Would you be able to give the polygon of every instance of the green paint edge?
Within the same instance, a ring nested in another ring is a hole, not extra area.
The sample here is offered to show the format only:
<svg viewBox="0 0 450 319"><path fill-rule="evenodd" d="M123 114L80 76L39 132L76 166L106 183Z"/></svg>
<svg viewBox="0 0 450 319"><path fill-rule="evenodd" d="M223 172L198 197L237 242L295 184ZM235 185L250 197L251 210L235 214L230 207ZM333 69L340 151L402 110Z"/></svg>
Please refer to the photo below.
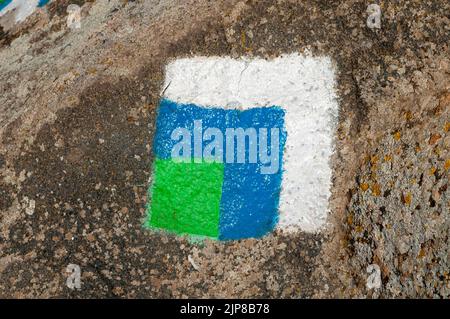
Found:
<svg viewBox="0 0 450 319"><path fill-rule="evenodd" d="M153 163L152 174L152 181L147 192L146 219L144 223L144 228L179 235L185 235L197 242L207 238L217 240L219 235L220 205L224 172L224 164L207 162L196 163L192 161L188 163L176 163L170 160L156 158Z"/></svg>

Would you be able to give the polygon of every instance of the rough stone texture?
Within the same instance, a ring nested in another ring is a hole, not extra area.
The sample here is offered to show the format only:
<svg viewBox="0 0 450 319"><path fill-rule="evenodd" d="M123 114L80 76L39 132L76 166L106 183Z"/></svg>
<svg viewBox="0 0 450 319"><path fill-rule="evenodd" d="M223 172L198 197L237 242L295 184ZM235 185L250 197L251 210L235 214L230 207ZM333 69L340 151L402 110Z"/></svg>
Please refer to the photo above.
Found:
<svg viewBox="0 0 450 319"><path fill-rule="evenodd" d="M450 66L448 1L380 1L382 12L381 30L371 30L366 27L366 1L105 1L84 3L82 29L74 32L67 29L62 8L68 1L56 1L49 10L39 10L24 23L0 34L0 297L213 297L448 297L450 293L449 278L449 152ZM155 109L163 79L162 68L173 56L216 55L273 57L282 53L301 52L305 50L330 56L336 62L341 111L333 161L333 187L328 231L321 234L285 235L277 232L260 240L193 243L184 238L152 233L142 228L151 162L151 140L154 129ZM66 287L66 266L71 263L79 264L82 271L82 289L74 292ZM368 264L378 264L382 272L382 289L368 291L366 285Z"/></svg>
<svg viewBox="0 0 450 319"><path fill-rule="evenodd" d="M350 282L342 276L341 280L348 283L345 293L363 296L367 275L360 271L370 264L378 264L381 269L383 288L375 292L372 296L387 297L393 296L410 297L448 297L450 292L449 271L450 253L449 190L450 96L448 89L448 72L447 61L437 60L447 75L441 71L427 70L414 79L421 82L416 89L412 88L417 82L413 80L412 84L400 84L396 91L401 92L397 102L392 96L382 98L371 112L378 114L383 120L372 120L366 135L372 137L366 142L364 155L360 162L360 167L355 176L355 184L349 192L350 201L341 222L344 234L339 257L348 260L348 271L354 275Z"/></svg>

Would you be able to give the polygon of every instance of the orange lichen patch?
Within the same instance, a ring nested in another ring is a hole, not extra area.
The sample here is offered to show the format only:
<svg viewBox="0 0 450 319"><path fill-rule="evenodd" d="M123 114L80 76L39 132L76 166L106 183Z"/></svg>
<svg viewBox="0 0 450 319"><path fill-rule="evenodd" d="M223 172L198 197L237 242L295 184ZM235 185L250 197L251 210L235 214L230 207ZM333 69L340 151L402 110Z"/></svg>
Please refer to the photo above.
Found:
<svg viewBox="0 0 450 319"><path fill-rule="evenodd" d="M445 162L444 166L444 170L448 170L450 167L450 159L447 159Z"/></svg>
<svg viewBox="0 0 450 319"><path fill-rule="evenodd" d="M401 133L398 131L393 134L394 139L398 141L398 139L399 141L401 137Z"/></svg>
<svg viewBox="0 0 450 319"><path fill-rule="evenodd" d="M431 169L430 167L429 174L430 175L432 175L436 172L437 168L436 167L432 167Z"/></svg>
<svg viewBox="0 0 450 319"><path fill-rule="evenodd" d="M366 183L362 183L360 186L361 190L363 191L367 191L369 187L370 186Z"/></svg>
<svg viewBox="0 0 450 319"><path fill-rule="evenodd" d="M404 115L405 115L406 120L408 120L408 121L412 119L412 112L410 111L406 111Z"/></svg>
<svg viewBox="0 0 450 319"><path fill-rule="evenodd" d="M412 200L412 196L411 193L406 193L408 194L403 194L402 197L402 201L405 205L409 206L410 205Z"/></svg>
<svg viewBox="0 0 450 319"><path fill-rule="evenodd" d="M376 165L376 164L378 161L378 157L377 155L373 155L372 157L371 155L370 161L372 165Z"/></svg>
<svg viewBox="0 0 450 319"><path fill-rule="evenodd" d="M375 196L380 196L381 194L381 188L379 184L378 183L374 183L371 187L372 194Z"/></svg>
<svg viewBox="0 0 450 319"><path fill-rule="evenodd" d="M363 232L363 227L361 226L356 226L355 229L356 232L359 233Z"/></svg>
<svg viewBox="0 0 450 319"><path fill-rule="evenodd" d="M421 248L418 254L418 258L423 258L425 255L425 249L423 248Z"/></svg>
<svg viewBox="0 0 450 319"><path fill-rule="evenodd" d="M385 155L384 158L385 163L386 162L390 162L392 160L392 156L390 155Z"/></svg>
<svg viewBox="0 0 450 319"><path fill-rule="evenodd" d="M447 132L450 130L450 122L447 122L444 126L444 131Z"/></svg>
<svg viewBox="0 0 450 319"><path fill-rule="evenodd" d="M348 225L352 225L353 223L353 215L351 214L349 214L347 218L347 221Z"/></svg>
<svg viewBox="0 0 450 319"><path fill-rule="evenodd" d="M438 133L434 133L436 134L432 134L430 137L429 142L430 145L434 145L441 137L442 136Z"/></svg>

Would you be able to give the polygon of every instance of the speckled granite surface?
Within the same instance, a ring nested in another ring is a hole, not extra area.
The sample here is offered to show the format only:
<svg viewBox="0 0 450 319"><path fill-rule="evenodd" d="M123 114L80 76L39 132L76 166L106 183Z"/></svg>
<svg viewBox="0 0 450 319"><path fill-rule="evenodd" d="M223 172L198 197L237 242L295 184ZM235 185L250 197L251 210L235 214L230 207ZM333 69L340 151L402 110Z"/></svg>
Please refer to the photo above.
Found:
<svg viewBox="0 0 450 319"><path fill-rule="evenodd" d="M371 30L366 27L366 1L177 1L87 1L82 8L82 28L75 32L67 29L64 18L66 1L56 1L45 9L40 9L23 24L0 32L0 297L13 297L287 297L448 297L450 293L449 218L449 143L450 75L449 46L450 4L445 0L426 3L422 1L380 2L382 13L381 30ZM177 237L152 233L142 227L151 162L151 143L164 66L169 59L180 56L203 55L253 56L272 57L283 53L302 52L307 49L316 54L329 56L336 62L341 112L333 161L333 186L328 230L319 234L272 234L263 238L223 243L211 241L200 243ZM79 291L66 287L66 266L71 263L80 265L83 285ZM382 288L368 290L366 267L375 263L381 268Z"/></svg>

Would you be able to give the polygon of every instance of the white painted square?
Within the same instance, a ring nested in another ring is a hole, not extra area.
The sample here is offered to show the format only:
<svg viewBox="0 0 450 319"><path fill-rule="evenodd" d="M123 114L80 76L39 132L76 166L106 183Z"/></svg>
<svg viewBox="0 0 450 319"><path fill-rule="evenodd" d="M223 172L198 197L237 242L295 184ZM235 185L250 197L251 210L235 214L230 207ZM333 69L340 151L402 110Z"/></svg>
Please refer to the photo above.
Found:
<svg viewBox="0 0 450 319"><path fill-rule="evenodd" d="M302 231L313 232L318 231L325 224L328 213L332 172L330 165L330 157L333 151L334 124L338 114L338 105L335 93L335 74L331 60L327 57L313 57L309 55L290 54L271 60L257 59L233 59L226 57L198 57L177 59L167 65L164 97L178 103L190 103L206 107L218 107L228 109L248 109L253 107L278 106L285 110L285 123L287 138L283 158L282 190L280 196L279 212L280 216L278 227L287 231Z"/></svg>

